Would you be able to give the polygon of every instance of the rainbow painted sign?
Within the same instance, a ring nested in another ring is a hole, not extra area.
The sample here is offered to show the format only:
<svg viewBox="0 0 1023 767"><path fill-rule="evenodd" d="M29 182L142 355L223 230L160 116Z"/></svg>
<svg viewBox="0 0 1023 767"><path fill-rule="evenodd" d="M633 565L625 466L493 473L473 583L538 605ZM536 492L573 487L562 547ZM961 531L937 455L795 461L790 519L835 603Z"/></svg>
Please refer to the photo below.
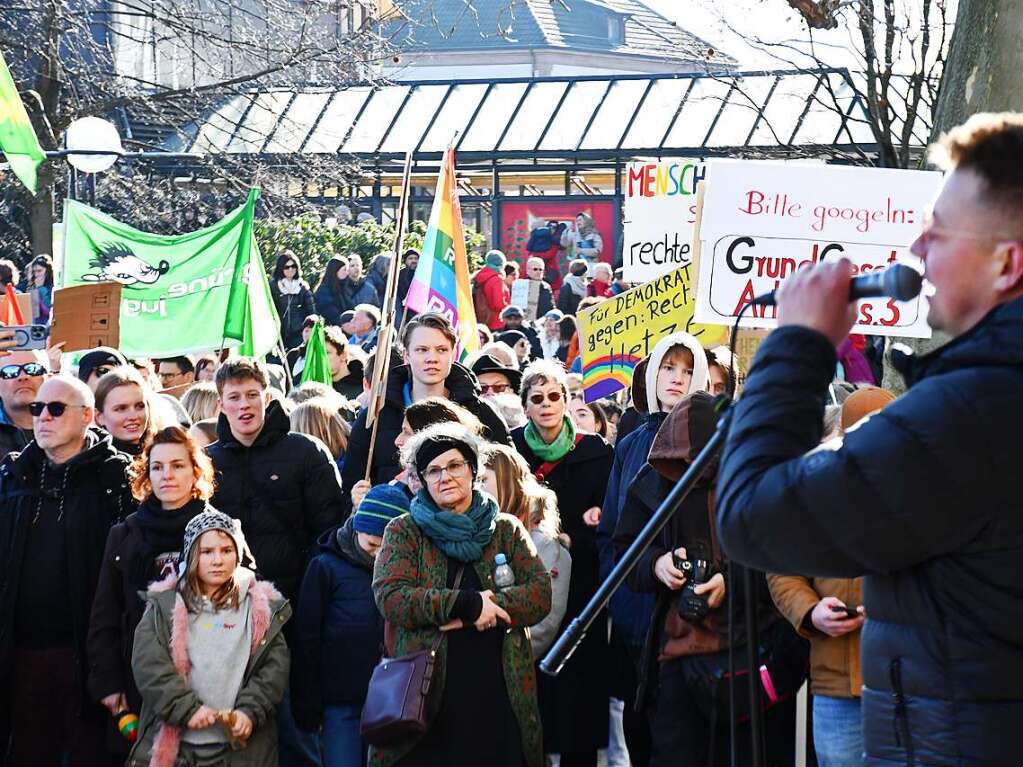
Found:
<svg viewBox="0 0 1023 767"><path fill-rule="evenodd" d="M690 265L687 264L579 313L580 348L583 365L584 396L588 403L631 385L634 369L661 338L679 331L685 331L697 337L708 348L723 342L727 335L727 328L694 323L695 292L691 284Z"/></svg>

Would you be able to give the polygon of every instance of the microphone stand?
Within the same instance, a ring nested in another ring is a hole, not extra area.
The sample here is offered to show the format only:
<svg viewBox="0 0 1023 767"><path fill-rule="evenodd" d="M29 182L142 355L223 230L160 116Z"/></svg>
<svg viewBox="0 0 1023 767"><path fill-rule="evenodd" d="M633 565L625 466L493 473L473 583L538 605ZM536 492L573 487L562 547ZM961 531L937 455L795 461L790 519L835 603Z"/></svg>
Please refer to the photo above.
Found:
<svg viewBox="0 0 1023 767"><path fill-rule="evenodd" d="M607 605L612 595L636 566L640 557L679 508L718 456L724 446L732 414L732 403L726 396L720 396L714 406L721 415L713 435L619 560L585 607L561 635L539 664L542 671L551 676L556 676L584 638L590 627ZM759 767L763 764L762 735L762 713L760 705L758 650L759 641L756 623L756 611L753 598L755 585L750 570L742 566L742 579L745 601L747 660L750 677L750 701L751 733L753 740L753 756L752 767ZM739 564L729 563L729 568L739 568ZM734 744L732 750L733 765L735 758Z"/></svg>

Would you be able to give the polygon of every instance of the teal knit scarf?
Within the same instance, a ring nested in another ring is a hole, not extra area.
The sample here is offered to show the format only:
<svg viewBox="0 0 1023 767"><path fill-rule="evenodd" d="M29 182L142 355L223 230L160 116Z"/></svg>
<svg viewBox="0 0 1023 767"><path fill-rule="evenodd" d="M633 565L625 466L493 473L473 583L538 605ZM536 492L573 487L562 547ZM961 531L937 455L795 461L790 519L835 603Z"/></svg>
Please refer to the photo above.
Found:
<svg viewBox="0 0 1023 767"><path fill-rule="evenodd" d="M439 509L424 487L411 502L410 511L412 519L425 535L447 555L461 562L473 563L481 559L484 548L490 541L496 528L495 518L498 512L497 503L493 497L474 489L471 507L461 514Z"/></svg>
<svg viewBox="0 0 1023 767"><path fill-rule="evenodd" d="M523 435L529 449L538 457L545 462L560 461L575 445L575 426L571 419L565 415L562 429L553 442L548 444L543 439L531 420L526 424Z"/></svg>

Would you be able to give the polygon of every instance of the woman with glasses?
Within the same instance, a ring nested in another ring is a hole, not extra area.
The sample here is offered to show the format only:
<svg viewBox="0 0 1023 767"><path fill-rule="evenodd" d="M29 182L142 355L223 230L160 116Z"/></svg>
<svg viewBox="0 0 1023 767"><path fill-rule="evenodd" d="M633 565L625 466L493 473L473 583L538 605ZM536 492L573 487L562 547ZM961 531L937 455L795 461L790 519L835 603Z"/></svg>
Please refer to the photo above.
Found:
<svg viewBox="0 0 1023 767"><path fill-rule="evenodd" d="M546 616L551 607L551 582L523 524L515 517L499 512L497 501L479 488L481 467L479 439L458 424L438 424L412 436L401 450L402 463L422 484L407 513L388 523L375 565L373 588L376 602L386 620L396 629L394 645L386 650L390 657L431 649L437 642L436 669L428 702L428 733L370 750L370 765L414 765L540 767L543 761L533 657L526 629ZM499 556L511 567L515 582L500 589L494 579Z"/></svg>
<svg viewBox="0 0 1023 767"><path fill-rule="evenodd" d="M270 283L271 292L276 309L281 322L281 336L285 349L291 349L302 344L302 332L303 322L307 316L315 312L314 299L308 283L302 279L300 259L291 251L286 249L277 259Z"/></svg>
<svg viewBox="0 0 1023 767"><path fill-rule="evenodd" d="M512 431L514 445L539 480L546 483L556 494L563 532L567 535L573 565L564 625L577 616L600 584L596 532L613 457L611 448L600 435L579 433L567 413L568 391L566 374L560 366L550 361L535 361L524 372L520 393L529 423ZM608 725L608 696L606 668L607 634L595 624L557 678L541 675L539 692L545 735L545 752L561 754L561 767L597 764L597 750L607 745Z"/></svg>

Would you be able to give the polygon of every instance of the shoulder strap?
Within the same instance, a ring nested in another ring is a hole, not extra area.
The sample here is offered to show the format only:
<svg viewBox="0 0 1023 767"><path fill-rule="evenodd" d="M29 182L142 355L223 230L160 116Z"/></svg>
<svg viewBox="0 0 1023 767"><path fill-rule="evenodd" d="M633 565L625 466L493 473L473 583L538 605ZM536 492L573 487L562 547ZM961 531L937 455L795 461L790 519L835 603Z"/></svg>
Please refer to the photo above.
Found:
<svg viewBox="0 0 1023 767"><path fill-rule="evenodd" d="M456 573L455 579L453 584L452 589L457 591L459 589L466 564L460 564ZM444 639L445 633L439 630L437 635L431 646L432 652L436 653L439 648L441 643Z"/></svg>
<svg viewBox="0 0 1023 767"><path fill-rule="evenodd" d="M567 455L554 461L549 461L540 465L534 473L538 481L542 483L564 459ZM583 434L576 432L573 449L577 446L584 436Z"/></svg>

